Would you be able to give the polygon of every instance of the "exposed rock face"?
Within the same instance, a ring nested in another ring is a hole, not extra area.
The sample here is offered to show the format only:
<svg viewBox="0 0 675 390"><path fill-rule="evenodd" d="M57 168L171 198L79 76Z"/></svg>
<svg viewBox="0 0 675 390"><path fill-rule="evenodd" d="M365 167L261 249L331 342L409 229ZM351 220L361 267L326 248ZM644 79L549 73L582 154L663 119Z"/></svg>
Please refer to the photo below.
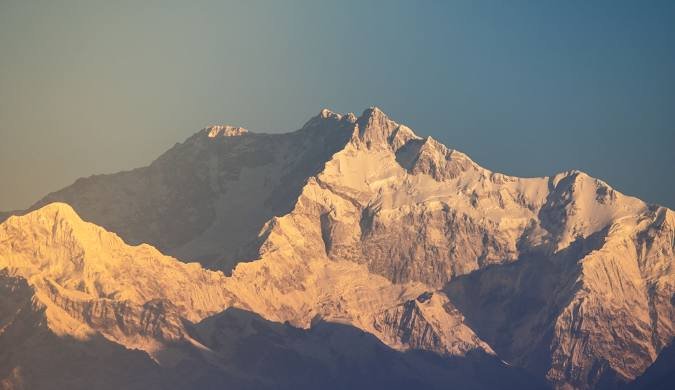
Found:
<svg viewBox="0 0 675 390"><path fill-rule="evenodd" d="M9 275L4 269L0 275L0 389L82 389L89 388L112 389L126 388L131 389L172 389L171 374L164 371L143 352L130 350L94 334L86 341L79 341L73 337L56 334L51 328L48 312L52 311L35 293L34 289L23 278Z"/></svg>
<svg viewBox="0 0 675 390"><path fill-rule="evenodd" d="M23 217L12 217L0 226L0 267L26 278L47 307L58 307L75 323L116 343L143 349L162 365L190 360L196 347L214 367L223 364L216 323L225 326L223 320L205 321L207 330L185 326L232 307L260 314L262 320L288 323L312 331L312 324L337 323L363 330L397 351L422 350L450 358L493 354L562 388L613 387L641 375L673 339L675 218L672 211L621 194L602 182L576 170L542 178L515 178L486 170L464 155L389 119L380 109L370 108L359 117L323 111L297 132L281 135L254 134L231 126L207 128L163 155L148 167L113 175L95 176L46 197L34 209L56 200L66 201L85 218L119 234L130 243L149 242L169 254L229 272L231 276L180 263L145 245L129 248L119 238L81 220L66 206L48 206ZM70 335L79 325L52 327Z"/></svg>
<svg viewBox="0 0 675 390"><path fill-rule="evenodd" d="M487 353L494 353L489 346L480 340L469 327L465 325L463 316L443 295L426 292L416 298L384 311L375 318L375 328L395 343L397 342L406 344L411 348L420 350L433 351L442 355L455 356L463 356L480 345Z"/></svg>
<svg viewBox="0 0 675 390"><path fill-rule="evenodd" d="M600 382L610 369L618 380L630 380L643 373L664 347L670 344L674 333L673 322L675 311L672 300L675 295L675 275L673 271L675 216L671 211L660 208L651 213L635 217L628 217L610 226L603 246L580 260L581 267L579 289L556 320L552 345L553 361L547 376L555 381L567 381L577 388Z"/></svg>
<svg viewBox="0 0 675 390"><path fill-rule="evenodd" d="M651 364L662 349L672 342L674 310L673 303L673 212L662 208L635 218L626 217L586 239L579 239L567 248L552 255L532 254L505 268L492 268L452 281L446 290L452 300L468 318L467 323L506 360L545 375L558 386L575 388L612 387L639 376Z"/></svg>

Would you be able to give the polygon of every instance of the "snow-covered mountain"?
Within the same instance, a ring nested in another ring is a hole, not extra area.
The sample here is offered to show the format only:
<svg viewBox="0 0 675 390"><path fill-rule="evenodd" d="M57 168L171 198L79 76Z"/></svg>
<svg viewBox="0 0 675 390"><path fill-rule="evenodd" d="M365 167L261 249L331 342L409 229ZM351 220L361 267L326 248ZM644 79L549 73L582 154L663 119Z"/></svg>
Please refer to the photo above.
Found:
<svg viewBox="0 0 675 390"><path fill-rule="evenodd" d="M298 131L285 134L257 134L234 126L211 126L166 152L149 166L130 171L81 179L0 224L0 266L5 290L0 315L0 376L10 389L32 379L21 370L36 370L47 347L58 342L95 356L100 345L110 359L137 359L152 368L133 370L138 386L179 387L226 385L259 388L276 383L283 387L441 387L450 382L478 388L517 387L614 388L641 376L672 341L675 291L675 213L622 194L603 182L576 170L542 178L518 178L488 171L464 155L389 119L381 110L370 107L360 117L323 110ZM104 374L92 368L90 377L68 377L70 387L89 387ZM23 338L12 337L19 319L27 330ZM113 373L122 363L101 362ZM49 386L48 376L34 387ZM62 364L84 365L75 358Z"/></svg>

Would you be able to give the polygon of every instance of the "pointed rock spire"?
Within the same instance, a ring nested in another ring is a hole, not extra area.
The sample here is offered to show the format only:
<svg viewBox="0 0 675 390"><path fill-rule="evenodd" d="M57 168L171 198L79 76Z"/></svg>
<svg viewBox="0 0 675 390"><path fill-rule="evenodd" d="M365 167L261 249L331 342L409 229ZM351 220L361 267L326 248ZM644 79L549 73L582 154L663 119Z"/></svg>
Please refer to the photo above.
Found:
<svg viewBox="0 0 675 390"><path fill-rule="evenodd" d="M407 142L412 139L419 139L408 127L401 125L392 120L381 110L377 107L370 107L363 112L356 122L358 127L358 132L354 135L359 144L363 145L367 148L376 148L380 147L391 148L396 151Z"/></svg>

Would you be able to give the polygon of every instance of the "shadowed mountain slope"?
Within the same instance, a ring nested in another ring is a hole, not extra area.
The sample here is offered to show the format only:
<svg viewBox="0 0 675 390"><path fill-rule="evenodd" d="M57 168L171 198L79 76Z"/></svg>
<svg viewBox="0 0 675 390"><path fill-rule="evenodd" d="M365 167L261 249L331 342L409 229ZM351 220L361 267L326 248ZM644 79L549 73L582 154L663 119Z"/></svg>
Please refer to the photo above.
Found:
<svg viewBox="0 0 675 390"><path fill-rule="evenodd" d="M149 243L167 254L191 261L199 261L204 265L229 271L235 260L255 258L256 254L256 237L265 222L274 216L282 215L291 210L306 179L321 170L325 162L347 142L354 117L340 116L325 110L299 130L286 134L259 134L243 131L231 131L232 127L214 126L204 129L166 152L147 167L108 175L98 175L77 180L73 185L48 195L29 209L34 210L53 202L69 203L82 217L118 234L130 244Z"/></svg>

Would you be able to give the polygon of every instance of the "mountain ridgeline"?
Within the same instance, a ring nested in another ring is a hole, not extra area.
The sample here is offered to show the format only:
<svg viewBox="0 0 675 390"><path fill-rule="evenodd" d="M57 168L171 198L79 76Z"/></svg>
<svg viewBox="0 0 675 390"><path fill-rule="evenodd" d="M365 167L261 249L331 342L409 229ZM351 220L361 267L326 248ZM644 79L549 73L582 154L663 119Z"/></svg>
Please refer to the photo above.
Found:
<svg viewBox="0 0 675 390"><path fill-rule="evenodd" d="M488 171L465 155L388 118L380 109L370 107L359 116L323 110L297 131L284 134L259 134L234 126L209 126L171 149L148 166L129 171L80 179L70 186L50 194L25 211L5 214L0 229L0 383L2 388L118 388L448 388L501 388L616 389L669 377L650 367L673 342L675 309L675 214L671 210L624 195L579 170L540 178L519 178ZM44 359L59 358L61 364L49 369ZM129 371L129 382L121 383L117 372ZM79 376L75 367L87 367L87 375Z"/></svg>

